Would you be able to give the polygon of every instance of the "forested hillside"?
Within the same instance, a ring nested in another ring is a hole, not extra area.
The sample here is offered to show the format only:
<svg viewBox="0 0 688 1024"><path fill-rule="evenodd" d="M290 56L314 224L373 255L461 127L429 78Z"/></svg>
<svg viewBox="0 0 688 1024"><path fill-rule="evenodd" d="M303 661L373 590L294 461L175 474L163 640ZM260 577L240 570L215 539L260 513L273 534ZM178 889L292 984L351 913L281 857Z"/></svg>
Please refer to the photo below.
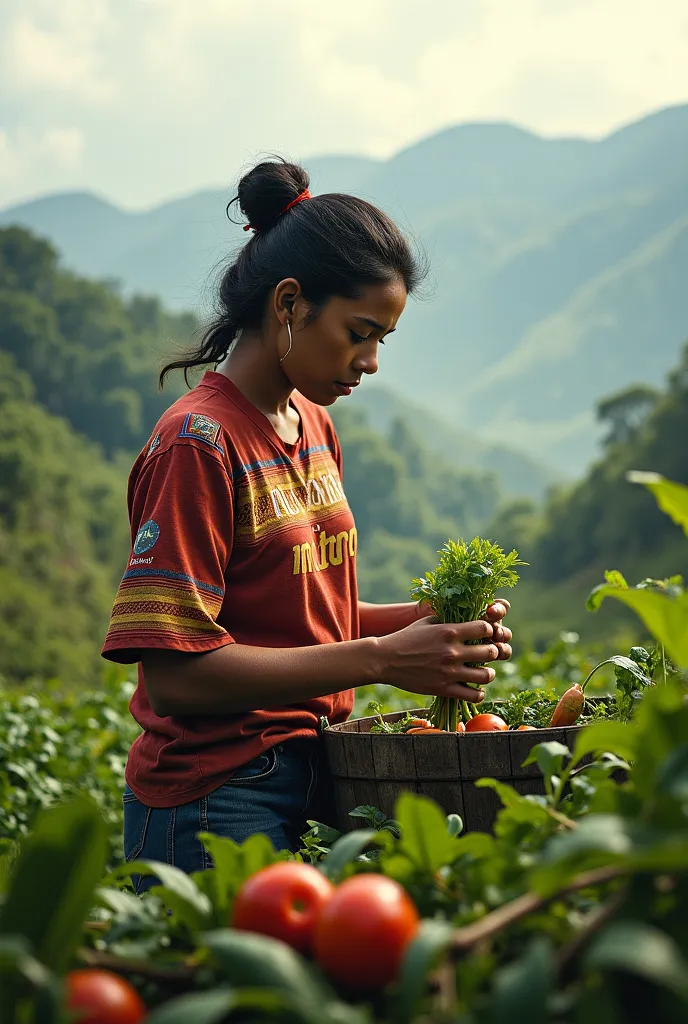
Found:
<svg viewBox="0 0 688 1024"><path fill-rule="evenodd" d="M431 256L432 282L426 301L410 302L399 330L384 352L384 384L469 434L527 451L564 477L580 475L596 453L595 403L607 394L641 380L659 386L688 332L684 293L688 267L688 105L657 112L598 141L543 138L510 124L461 124L424 139L384 161L334 157L307 160L314 193L349 189L391 211ZM0 212L0 224L20 223L54 240L69 265L83 273L120 278L127 294L150 291L178 310L204 306L209 272L245 239L240 227L224 219L225 205L233 193L233 170L218 187L141 211L127 211L89 193L46 196Z"/></svg>
<svg viewBox="0 0 688 1024"><path fill-rule="evenodd" d="M157 299L137 296L123 300L112 287L63 270L52 245L22 229L0 229L0 618L3 624L0 673L11 680L56 676L77 682L96 679L101 671L99 650L116 585L125 564L129 542L125 502L126 477L133 458L147 440L160 413L176 398L184 384L177 378L162 395L156 387L160 360L188 342L197 325L189 314L167 314ZM447 536L476 532L495 511L501 497L498 481L491 469L460 470L453 461L430 455L406 423L394 418L385 433L374 429L359 410L341 408L336 416L344 450L346 491L358 521L361 544L361 591L372 600L404 598L410 579L428 565Z"/></svg>
<svg viewBox="0 0 688 1024"><path fill-rule="evenodd" d="M532 564L525 574L527 582L520 592L515 621L523 623L530 638L545 637L556 627L598 632L615 621L630 621L621 608L607 609L598 621L585 612L582 604L590 588L600 582L605 569L618 568L632 581L681 573L688 577L685 543L681 530L657 509L656 503L646 489L626 481L628 470L656 471L677 482L688 483L688 343L677 366L668 375L663 389L641 386L625 389L597 404L597 416L605 431L605 454L576 485L554 488L542 506L521 499L504 504L486 530L504 545L515 545Z"/></svg>

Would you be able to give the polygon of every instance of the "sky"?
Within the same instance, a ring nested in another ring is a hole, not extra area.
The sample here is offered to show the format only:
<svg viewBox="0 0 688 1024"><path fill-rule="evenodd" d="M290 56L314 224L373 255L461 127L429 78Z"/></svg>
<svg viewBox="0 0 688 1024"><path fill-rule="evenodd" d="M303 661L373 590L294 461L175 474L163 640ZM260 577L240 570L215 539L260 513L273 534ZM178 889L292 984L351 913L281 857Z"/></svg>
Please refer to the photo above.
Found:
<svg viewBox="0 0 688 1024"><path fill-rule="evenodd" d="M547 136L578 135L596 139L661 107L688 101L688 2L677 0L347 0L117 0L2 0L0 7L0 207L55 191L89 189L128 209L142 209L201 188L227 186L257 157L274 151L296 159L325 154L363 154L381 159L449 125L479 121L511 121Z"/></svg>

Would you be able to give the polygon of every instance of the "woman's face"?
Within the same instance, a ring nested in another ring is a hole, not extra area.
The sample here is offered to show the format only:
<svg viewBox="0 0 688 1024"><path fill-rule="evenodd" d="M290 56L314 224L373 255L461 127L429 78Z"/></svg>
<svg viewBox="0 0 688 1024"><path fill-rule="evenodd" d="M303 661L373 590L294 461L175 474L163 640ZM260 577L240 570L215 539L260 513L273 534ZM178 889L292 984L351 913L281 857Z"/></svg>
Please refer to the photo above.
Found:
<svg viewBox="0 0 688 1024"><path fill-rule="evenodd" d="M378 368L378 351L386 336L394 330L406 304L407 294L403 281L397 278L387 283L367 286L358 298L332 297L313 322L303 326L309 309L299 292L293 299L290 318L294 345L288 353L289 343L286 328L280 331L279 356L283 358L281 369L293 387L306 398L321 406L330 406L340 397L349 395L365 374L375 374Z"/></svg>

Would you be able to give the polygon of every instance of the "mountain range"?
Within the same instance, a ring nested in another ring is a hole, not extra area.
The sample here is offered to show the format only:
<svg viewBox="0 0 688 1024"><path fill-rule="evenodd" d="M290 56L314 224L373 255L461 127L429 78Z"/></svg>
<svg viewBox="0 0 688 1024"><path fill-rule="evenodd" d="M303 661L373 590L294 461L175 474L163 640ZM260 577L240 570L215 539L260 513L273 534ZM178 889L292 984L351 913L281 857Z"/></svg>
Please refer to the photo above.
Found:
<svg viewBox="0 0 688 1024"><path fill-rule="evenodd" d="M423 297L410 301L399 330L382 353L380 381L402 400L494 445L507 443L528 453L564 477L579 473L595 454L599 432L594 410L598 400L634 382L659 384L688 336L688 104L659 111L600 140L544 138L509 123L458 125L425 139L382 162L355 156L306 159L314 191L351 191L382 206L397 218L430 257L431 275ZM67 265L90 276L119 280L123 290L158 294L173 308L209 309L215 272L246 236L224 216L231 188L218 188L183 197L142 212L125 211L93 193L55 193L0 211L0 224L18 223L52 239Z"/></svg>

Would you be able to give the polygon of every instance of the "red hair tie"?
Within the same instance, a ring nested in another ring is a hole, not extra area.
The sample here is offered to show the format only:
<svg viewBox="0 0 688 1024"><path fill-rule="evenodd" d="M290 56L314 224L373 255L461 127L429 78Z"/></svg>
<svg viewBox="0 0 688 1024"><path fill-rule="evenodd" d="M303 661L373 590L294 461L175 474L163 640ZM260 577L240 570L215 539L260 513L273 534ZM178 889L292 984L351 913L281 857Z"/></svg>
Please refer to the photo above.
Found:
<svg viewBox="0 0 688 1024"><path fill-rule="evenodd" d="M313 198L310 191L306 188L293 200L277 215L277 219L286 213L295 206L305 200ZM245 231L251 230L258 231L252 224L246 224L243 229Z"/></svg>

